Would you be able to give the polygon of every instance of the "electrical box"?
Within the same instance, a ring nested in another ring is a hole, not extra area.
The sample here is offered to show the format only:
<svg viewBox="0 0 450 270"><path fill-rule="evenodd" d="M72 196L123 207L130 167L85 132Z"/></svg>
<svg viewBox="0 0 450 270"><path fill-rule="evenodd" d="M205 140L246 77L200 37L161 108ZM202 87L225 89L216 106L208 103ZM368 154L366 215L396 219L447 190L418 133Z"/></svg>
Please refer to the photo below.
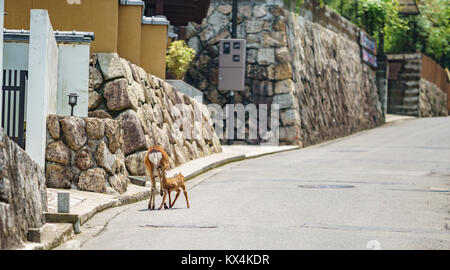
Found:
<svg viewBox="0 0 450 270"><path fill-rule="evenodd" d="M240 91L244 90L245 82L246 53L246 40L242 39L228 39L224 40L220 40L219 45L219 82L218 89L221 90Z"/></svg>

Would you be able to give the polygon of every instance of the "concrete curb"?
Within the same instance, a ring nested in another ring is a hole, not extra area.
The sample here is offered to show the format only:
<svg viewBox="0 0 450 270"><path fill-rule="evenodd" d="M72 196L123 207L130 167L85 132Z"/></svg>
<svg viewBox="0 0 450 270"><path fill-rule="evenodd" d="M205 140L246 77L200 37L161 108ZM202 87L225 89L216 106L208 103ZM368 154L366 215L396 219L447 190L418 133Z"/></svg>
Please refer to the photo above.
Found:
<svg viewBox="0 0 450 270"><path fill-rule="evenodd" d="M220 167L229 163L236 162L246 159L245 155L240 155L238 156L229 158L218 161L203 167L185 176L185 180L187 181L193 178L215 168Z"/></svg>
<svg viewBox="0 0 450 270"><path fill-rule="evenodd" d="M47 222L46 224L51 224L65 227L58 235L54 235L47 237L50 239L42 239L42 243L26 243L24 248L20 249L31 250L49 250L54 248L73 238L75 234L75 224L79 222L78 226L82 225L96 214L107 209L131 204L143 200L148 199L150 195L150 190L146 191L143 191L128 195L123 196L118 198L114 201L101 204L90 211L82 215L73 214L51 213L46 212L45 214ZM45 225L43 228L43 234L45 234Z"/></svg>
<svg viewBox="0 0 450 270"><path fill-rule="evenodd" d="M48 250L56 247L73 238L75 234L74 226L76 222L79 222L79 227L85 223L96 214L110 208L123 206L141 201L150 198L150 190L145 191L142 191L132 194L122 196L112 201L100 204L88 212L81 215L71 214L45 213L48 218L49 216L49 221L56 223L59 225L66 224L66 228L60 232L60 234L45 242L39 244L29 243L27 244L25 249L38 250ZM186 175L185 174L186 181L194 178L206 172L233 162L241 161L247 159L252 159L272 154L301 149L297 146L290 149L285 149L251 155L242 154L222 159L207 165L201 167Z"/></svg>

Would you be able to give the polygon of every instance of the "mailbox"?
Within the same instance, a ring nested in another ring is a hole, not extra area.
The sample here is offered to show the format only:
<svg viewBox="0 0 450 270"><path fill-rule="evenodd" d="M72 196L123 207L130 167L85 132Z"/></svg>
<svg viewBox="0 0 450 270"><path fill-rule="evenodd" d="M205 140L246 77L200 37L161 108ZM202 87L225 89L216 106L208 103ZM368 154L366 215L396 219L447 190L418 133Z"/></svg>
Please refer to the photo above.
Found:
<svg viewBox="0 0 450 270"><path fill-rule="evenodd" d="M240 91L244 90L245 82L246 49L246 40L242 39L228 39L224 40L220 40L219 45L219 82L218 89L223 90Z"/></svg>

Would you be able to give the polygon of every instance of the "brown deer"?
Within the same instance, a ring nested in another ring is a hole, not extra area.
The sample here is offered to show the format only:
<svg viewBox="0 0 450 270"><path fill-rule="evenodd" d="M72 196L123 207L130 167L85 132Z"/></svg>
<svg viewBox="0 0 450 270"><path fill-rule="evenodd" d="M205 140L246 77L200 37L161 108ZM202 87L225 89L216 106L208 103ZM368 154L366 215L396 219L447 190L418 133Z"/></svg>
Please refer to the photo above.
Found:
<svg viewBox="0 0 450 270"><path fill-rule="evenodd" d="M169 207L172 208L176 201L182 189L185 197L186 198L187 208L190 208L187 192L184 184L185 180L184 176L180 173L170 178L163 177L163 179L161 183L161 187L164 192L162 202L158 210L160 210L164 204L166 210L168 208L167 207L165 203L166 197L167 194L169 197ZM170 192L175 191L176 191L176 195L174 201L172 202L171 203Z"/></svg>
<svg viewBox="0 0 450 270"><path fill-rule="evenodd" d="M151 146L148 150L144 160L144 164L150 177L152 186L151 188L150 201L149 199L148 209L153 210L155 209L156 182L155 178L158 176L160 181L160 194L162 197L163 193L162 184L165 177L165 173L169 165L169 157L166 151L160 146Z"/></svg>

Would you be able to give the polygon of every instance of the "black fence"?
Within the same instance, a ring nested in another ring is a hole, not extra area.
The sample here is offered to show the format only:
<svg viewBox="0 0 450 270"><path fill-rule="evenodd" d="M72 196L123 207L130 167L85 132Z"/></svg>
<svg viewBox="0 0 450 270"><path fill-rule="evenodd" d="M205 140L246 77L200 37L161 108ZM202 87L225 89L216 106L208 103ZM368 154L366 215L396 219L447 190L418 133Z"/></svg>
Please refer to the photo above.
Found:
<svg viewBox="0 0 450 270"><path fill-rule="evenodd" d="M23 148L25 148L25 106L26 84L28 77L28 71L24 70L3 70L2 100L2 110L1 125L8 136L15 142Z"/></svg>

